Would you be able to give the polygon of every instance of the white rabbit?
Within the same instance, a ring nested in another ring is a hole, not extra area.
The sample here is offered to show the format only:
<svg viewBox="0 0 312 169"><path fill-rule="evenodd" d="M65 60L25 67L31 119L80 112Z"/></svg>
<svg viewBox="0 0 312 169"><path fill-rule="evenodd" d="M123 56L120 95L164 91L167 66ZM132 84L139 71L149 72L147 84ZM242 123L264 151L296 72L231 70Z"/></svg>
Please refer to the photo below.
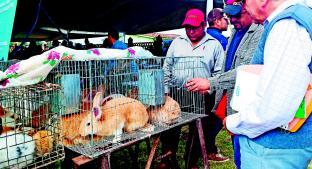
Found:
<svg viewBox="0 0 312 169"><path fill-rule="evenodd" d="M1 134L0 137L0 168L15 167L20 168L25 167L28 163L28 165L33 162L35 151L35 143L32 138L32 137L22 133L16 133L16 131L9 131L9 132Z"/></svg>

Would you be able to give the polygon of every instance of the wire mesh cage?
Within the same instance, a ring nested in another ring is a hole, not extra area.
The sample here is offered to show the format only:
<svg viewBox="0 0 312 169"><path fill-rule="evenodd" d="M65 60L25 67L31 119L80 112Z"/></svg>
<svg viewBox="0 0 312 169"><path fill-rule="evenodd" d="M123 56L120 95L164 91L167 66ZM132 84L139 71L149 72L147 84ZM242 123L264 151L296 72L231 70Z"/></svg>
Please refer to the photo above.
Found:
<svg viewBox="0 0 312 169"><path fill-rule="evenodd" d="M201 57L170 58L175 61L179 60L178 64L172 69L168 70L163 67L168 58L162 57L154 57L142 59L126 58L114 60L70 61L63 61L55 68L50 72L46 80L47 82L61 85L63 91L53 100L56 104L66 107L59 121L61 133L64 137L63 145L79 153L89 157L96 157L104 153L111 152L174 127L188 123L194 120L205 116L204 107L205 101L203 96L196 93L190 93L183 86L187 80L198 75L203 76L202 72L206 70L201 61ZM176 76L168 75L168 71L172 72ZM165 91L165 88L169 88L170 92Z"/></svg>
<svg viewBox="0 0 312 169"><path fill-rule="evenodd" d="M56 91L60 90L60 86L49 84L38 84L22 87L15 87L2 89L0 93L0 123L1 121L0 130L1 133L0 138L0 168L39 168L48 165L64 158L64 147L58 142L62 142L62 138L57 127L58 125L51 122L51 119L59 117L58 112L63 108L54 106L57 110L52 110L52 106L50 101Z"/></svg>

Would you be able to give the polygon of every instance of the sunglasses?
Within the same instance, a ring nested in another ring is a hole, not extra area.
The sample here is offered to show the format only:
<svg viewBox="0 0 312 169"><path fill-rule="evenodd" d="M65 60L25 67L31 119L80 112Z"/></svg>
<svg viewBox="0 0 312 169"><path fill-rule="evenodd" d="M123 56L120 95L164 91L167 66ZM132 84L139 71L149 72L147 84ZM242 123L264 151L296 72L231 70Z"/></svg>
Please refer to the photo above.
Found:
<svg viewBox="0 0 312 169"><path fill-rule="evenodd" d="M247 12L248 11L244 10L243 11L235 15L228 15L229 18L234 18L239 19L243 16L241 15L247 13Z"/></svg>
<svg viewBox="0 0 312 169"><path fill-rule="evenodd" d="M233 18L240 19L242 15L242 13L239 13L235 15L228 15L229 18Z"/></svg>

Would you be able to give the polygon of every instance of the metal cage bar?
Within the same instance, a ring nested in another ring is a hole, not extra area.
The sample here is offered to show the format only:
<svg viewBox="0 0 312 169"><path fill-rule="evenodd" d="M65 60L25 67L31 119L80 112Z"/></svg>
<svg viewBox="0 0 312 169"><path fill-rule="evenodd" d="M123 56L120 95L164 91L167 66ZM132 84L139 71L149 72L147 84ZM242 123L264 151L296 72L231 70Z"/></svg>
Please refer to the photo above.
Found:
<svg viewBox="0 0 312 169"><path fill-rule="evenodd" d="M58 66L51 71L46 80L48 83L59 84L62 88L62 92L59 93L54 101L58 104L65 107L60 119L62 133L64 137L63 145L79 153L92 158L124 147L151 136L181 125L186 124L197 119L205 116L205 98L197 93L190 93L183 86L187 80L199 76L206 76L202 72L206 70L201 61L202 57L188 57L178 58L154 57L141 59L133 58L129 58L110 60L76 61L61 61ZM165 70L163 66L167 59L179 60L178 64L173 67L172 71L175 76L165 77ZM170 94L165 94L165 85L170 88Z"/></svg>
<svg viewBox="0 0 312 169"><path fill-rule="evenodd" d="M0 129L1 133L0 138L0 168L14 167L19 168L37 168L42 167L63 159L65 155L64 152L64 147L58 142L63 142L62 136L60 135L57 123L52 123L51 119L56 118L57 119L62 109L59 105L55 106L50 103L53 98L56 91L60 91L60 87L57 85L47 84L39 84L22 87L15 87L2 89L0 93L0 112L1 122ZM57 108L52 111L52 107Z"/></svg>

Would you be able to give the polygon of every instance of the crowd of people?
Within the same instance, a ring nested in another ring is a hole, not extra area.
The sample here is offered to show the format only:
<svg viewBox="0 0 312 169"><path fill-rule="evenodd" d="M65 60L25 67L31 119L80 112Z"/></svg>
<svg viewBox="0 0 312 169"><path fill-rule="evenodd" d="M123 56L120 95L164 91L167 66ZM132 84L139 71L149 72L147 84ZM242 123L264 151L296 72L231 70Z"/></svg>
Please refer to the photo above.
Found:
<svg viewBox="0 0 312 169"><path fill-rule="evenodd" d="M111 35L111 33L114 32L114 37L113 39L109 37L109 36L104 39L102 44L95 44L91 43L87 37L84 40L84 45L80 43L73 43L73 41L67 40L62 40L61 42L58 40L54 40L50 42L43 41L39 41L31 40L30 42L17 45L18 43L15 42L11 43L9 51L8 59L11 60L13 59L24 60L35 55L38 55L50 49L54 48L58 46L63 46L74 49L79 50L85 50L93 48L113 48L118 49L120 48L115 48L114 45L115 40L114 39L118 40L117 43L118 45L121 42L126 45L126 48L130 47L135 46L131 37L128 38L128 43L123 42L119 40L119 33L116 29L112 29L109 31ZM172 40L169 40L169 42L163 42L162 38L159 34L154 40L153 44L147 47L146 49L150 51L153 55L158 56L165 56L166 53L169 47L169 45ZM140 44L135 44L138 45Z"/></svg>

